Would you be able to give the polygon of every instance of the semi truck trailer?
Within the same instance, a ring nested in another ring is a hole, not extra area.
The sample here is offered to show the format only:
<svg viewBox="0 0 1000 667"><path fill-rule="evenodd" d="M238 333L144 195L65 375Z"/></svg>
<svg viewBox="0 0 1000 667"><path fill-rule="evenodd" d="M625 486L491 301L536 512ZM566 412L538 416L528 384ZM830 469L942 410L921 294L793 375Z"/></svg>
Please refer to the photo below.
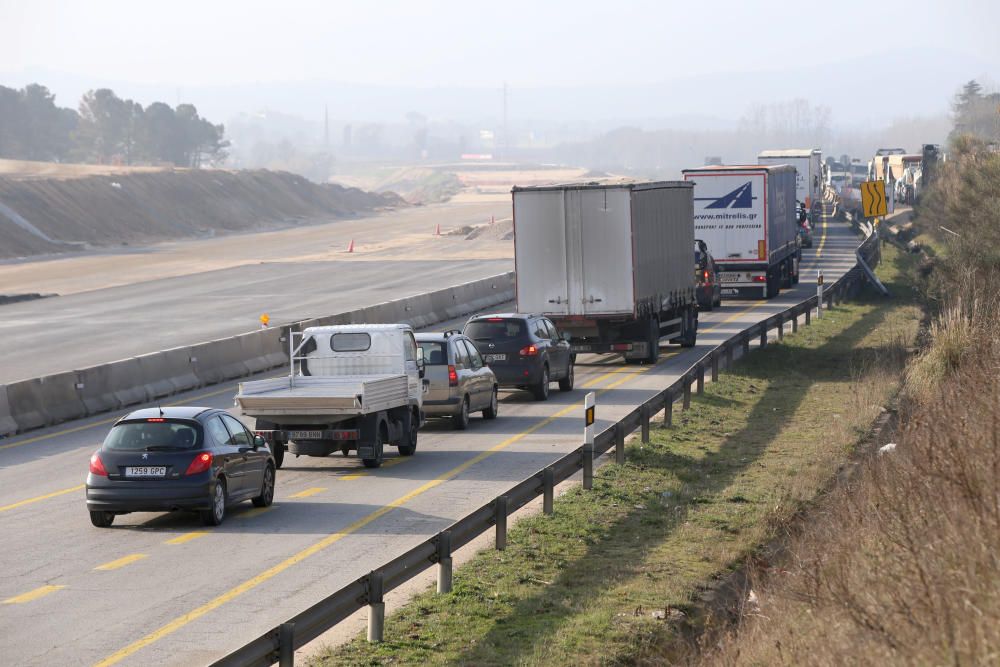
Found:
<svg viewBox="0 0 1000 667"><path fill-rule="evenodd" d="M820 149L787 149L783 150L766 150L758 154L758 165L770 165L787 164L797 168L795 198L804 204L813 222L817 220L822 211L823 189L822 154Z"/></svg>
<svg viewBox="0 0 1000 667"><path fill-rule="evenodd" d="M585 184L527 187L515 187L512 192L515 245L516 291L518 312L544 315L569 334L572 353L621 353L628 362L656 362L662 337L688 347L696 344L697 311L694 263L693 185L683 181L605 185Z"/></svg>
<svg viewBox="0 0 1000 667"><path fill-rule="evenodd" d="M790 287L798 282L801 253L795 209L795 191L796 169L790 165L715 166L684 170L684 179L694 184L694 233L706 243L720 269L723 296L770 298L778 294L781 287Z"/></svg>

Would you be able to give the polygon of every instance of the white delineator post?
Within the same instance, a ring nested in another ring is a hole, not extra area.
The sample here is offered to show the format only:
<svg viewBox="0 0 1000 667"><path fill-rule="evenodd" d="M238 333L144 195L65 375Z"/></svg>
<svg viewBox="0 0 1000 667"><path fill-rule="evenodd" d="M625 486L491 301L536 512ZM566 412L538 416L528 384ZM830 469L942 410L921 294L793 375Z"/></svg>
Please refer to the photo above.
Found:
<svg viewBox="0 0 1000 667"><path fill-rule="evenodd" d="M596 392L589 392L585 398L585 423L583 453L583 489L592 489L593 479L594 439L594 428L596 405Z"/></svg>
<svg viewBox="0 0 1000 667"><path fill-rule="evenodd" d="M822 318L823 300L823 274L821 270L818 272L817 283L817 318Z"/></svg>

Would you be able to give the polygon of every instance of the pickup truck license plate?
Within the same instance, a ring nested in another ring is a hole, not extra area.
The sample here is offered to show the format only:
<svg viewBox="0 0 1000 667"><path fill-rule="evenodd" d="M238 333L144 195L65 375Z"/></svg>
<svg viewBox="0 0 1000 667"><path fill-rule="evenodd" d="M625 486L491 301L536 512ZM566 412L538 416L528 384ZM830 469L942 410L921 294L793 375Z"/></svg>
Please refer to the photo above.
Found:
<svg viewBox="0 0 1000 667"><path fill-rule="evenodd" d="M486 363L490 363L496 361L506 361L506 354L486 354L485 359Z"/></svg>
<svg viewBox="0 0 1000 667"><path fill-rule="evenodd" d="M166 474L166 466L131 466L125 468L125 477L164 477Z"/></svg>
<svg viewBox="0 0 1000 667"><path fill-rule="evenodd" d="M288 434L289 439L294 440L319 440L323 439L323 435L322 431L316 430L310 430L306 431L290 431Z"/></svg>

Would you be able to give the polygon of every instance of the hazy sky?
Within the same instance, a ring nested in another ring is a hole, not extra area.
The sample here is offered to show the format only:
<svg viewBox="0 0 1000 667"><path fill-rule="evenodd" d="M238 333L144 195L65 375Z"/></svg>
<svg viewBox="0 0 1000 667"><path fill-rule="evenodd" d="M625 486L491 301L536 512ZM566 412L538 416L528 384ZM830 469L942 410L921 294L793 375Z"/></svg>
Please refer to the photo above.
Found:
<svg viewBox="0 0 1000 667"><path fill-rule="evenodd" d="M910 50L931 47L963 54L1000 71L1000 0L837 0L829 2L794 0L664 0L644 2L508 0L493 2L423 0L351 2L263 2L252 0L151 0L112 1L0 0L0 75L39 69L135 83L196 85L254 82L322 80L377 84L494 86L505 80L516 86L627 82L646 83L714 72L773 70L810 63L828 63L894 49Z"/></svg>

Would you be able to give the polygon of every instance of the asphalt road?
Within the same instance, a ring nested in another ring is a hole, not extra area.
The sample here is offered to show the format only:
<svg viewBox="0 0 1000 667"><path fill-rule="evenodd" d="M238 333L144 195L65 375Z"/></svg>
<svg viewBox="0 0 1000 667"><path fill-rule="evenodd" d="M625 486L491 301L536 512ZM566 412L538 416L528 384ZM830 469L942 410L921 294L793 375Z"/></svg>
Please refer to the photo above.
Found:
<svg viewBox="0 0 1000 667"><path fill-rule="evenodd" d="M599 430L678 377L695 358L739 330L815 292L815 268L822 268L829 283L854 264L856 240L846 227L831 222L825 238L807 252L802 284L771 301L731 301L701 318L698 346L690 351L668 346L657 366L626 366L616 357L581 356L577 368L576 389L539 404L520 391L503 393L499 419L491 422L475 418L467 432L453 432L447 424L431 422L420 434L418 452L411 458L390 457L380 470L365 470L356 458L290 459L279 473L274 507L261 511L247 505L233 509L223 526L208 530L187 514L136 514L118 517L112 529L93 529L86 514L82 487L89 457L104 436L113 417L92 418L0 441L0 529L5 539L0 561L0 653L8 664L69 665L79 664L186 665L206 663L237 647L376 566L416 544L575 447L582 438L582 400L587 391L597 391ZM231 406L235 386L228 384L173 398L179 404Z"/></svg>
<svg viewBox="0 0 1000 667"><path fill-rule="evenodd" d="M128 251L0 265L0 283L4 292L56 292L64 296L0 306L0 384L99 364L137 355L247 332L259 327L259 316L266 312L274 324L328 315L441 288L513 270L512 242L468 241L460 237L433 236L438 223L446 231L460 225L488 223L490 210L510 216L509 208L489 204L422 207L386 212L373 217L273 232L167 244ZM350 239L355 240L355 253L344 252Z"/></svg>

